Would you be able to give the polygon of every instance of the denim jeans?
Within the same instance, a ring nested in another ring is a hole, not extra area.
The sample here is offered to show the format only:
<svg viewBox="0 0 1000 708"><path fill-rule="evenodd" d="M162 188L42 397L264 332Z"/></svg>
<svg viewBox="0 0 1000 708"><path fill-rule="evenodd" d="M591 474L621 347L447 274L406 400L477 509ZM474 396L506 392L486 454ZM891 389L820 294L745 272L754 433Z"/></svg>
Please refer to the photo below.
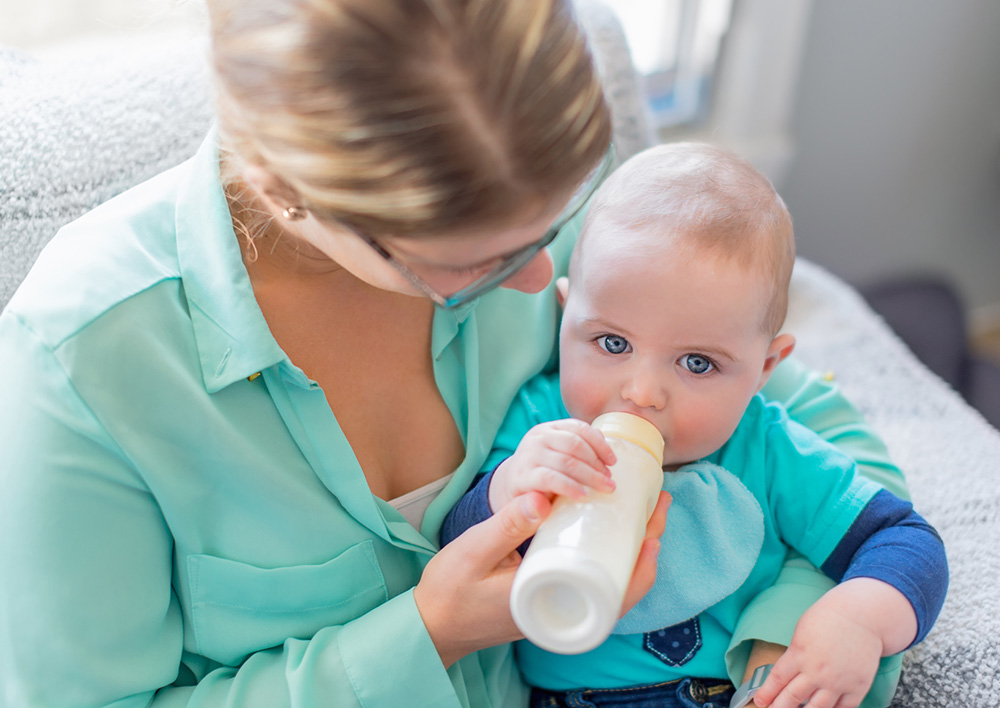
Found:
<svg viewBox="0 0 1000 708"><path fill-rule="evenodd" d="M615 689L578 689L561 692L533 689L530 708L727 708L735 690L731 682L715 679L689 678L674 681Z"/></svg>

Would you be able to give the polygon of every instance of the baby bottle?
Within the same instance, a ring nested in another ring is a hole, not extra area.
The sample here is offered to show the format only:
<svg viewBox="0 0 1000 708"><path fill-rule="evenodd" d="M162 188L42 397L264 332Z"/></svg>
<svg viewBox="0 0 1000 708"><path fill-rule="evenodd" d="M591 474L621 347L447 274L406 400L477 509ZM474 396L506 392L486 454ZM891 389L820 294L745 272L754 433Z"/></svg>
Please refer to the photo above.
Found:
<svg viewBox="0 0 1000 708"><path fill-rule="evenodd" d="M592 489L581 501L559 496L550 514L539 528L515 576L510 598L513 620L531 642L546 650L564 654L577 654L593 649L608 637L617 621L645 532L646 523L654 510L663 481L662 460L664 441L655 426L640 417L615 411L599 416L592 424L604 434L616 457L611 473L616 488L611 492L598 492Z"/></svg>

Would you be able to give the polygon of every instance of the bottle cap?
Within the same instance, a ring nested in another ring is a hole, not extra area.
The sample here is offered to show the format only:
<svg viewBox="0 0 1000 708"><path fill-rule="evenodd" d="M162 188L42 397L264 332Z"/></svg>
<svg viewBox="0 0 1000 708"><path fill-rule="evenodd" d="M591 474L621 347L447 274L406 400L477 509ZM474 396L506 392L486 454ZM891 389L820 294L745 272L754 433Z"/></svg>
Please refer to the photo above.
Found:
<svg viewBox="0 0 1000 708"><path fill-rule="evenodd" d="M663 438L655 426L647 420L632 414L621 412L611 412L600 415L591 424L605 435L629 440L647 450L657 461L662 466L664 446Z"/></svg>

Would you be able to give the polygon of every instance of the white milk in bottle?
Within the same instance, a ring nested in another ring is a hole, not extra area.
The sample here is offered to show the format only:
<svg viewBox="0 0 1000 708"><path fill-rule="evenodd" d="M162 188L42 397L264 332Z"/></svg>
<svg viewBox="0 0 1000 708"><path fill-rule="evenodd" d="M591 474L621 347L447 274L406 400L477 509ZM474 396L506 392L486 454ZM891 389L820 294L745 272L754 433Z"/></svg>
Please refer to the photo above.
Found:
<svg viewBox="0 0 1000 708"><path fill-rule="evenodd" d="M662 461L664 442L656 427L638 416L616 412L599 416L592 425L601 430L616 456L616 463L610 468L615 488L610 494L591 490L579 501L564 496L557 499L549 516L539 528L515 576L511 594L511 611L516 624L530 641L548 651L566 654L575 654L591 650L608 637L617 620L645 532L645 528L656 504L663 480Z"/></svg>

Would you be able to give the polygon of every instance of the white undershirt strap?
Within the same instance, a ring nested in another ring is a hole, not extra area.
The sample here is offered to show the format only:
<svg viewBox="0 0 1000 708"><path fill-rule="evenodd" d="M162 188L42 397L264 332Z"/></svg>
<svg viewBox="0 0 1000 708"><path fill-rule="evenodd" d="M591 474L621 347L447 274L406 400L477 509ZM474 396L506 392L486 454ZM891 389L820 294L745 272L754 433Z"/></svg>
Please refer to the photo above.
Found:
<svg viewBox="0 0 1000 708"><path fill-rule="evenodd" d="M403 515L409 523L419 530L427 508L445 486L451 478L452 474L446 476L387 502Z"/></svg>

